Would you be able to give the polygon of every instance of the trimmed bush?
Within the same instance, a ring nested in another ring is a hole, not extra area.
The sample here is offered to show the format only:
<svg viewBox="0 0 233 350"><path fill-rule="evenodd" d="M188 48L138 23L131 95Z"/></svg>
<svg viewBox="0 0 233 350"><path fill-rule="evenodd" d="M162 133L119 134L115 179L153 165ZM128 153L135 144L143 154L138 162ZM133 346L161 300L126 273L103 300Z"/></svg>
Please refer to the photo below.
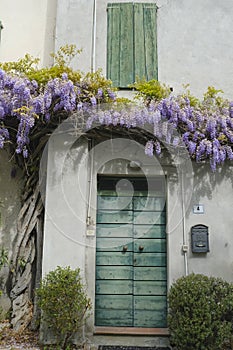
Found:
<svg viewBox="0 0 233 350"><path fill-rule="evenodd" d="M233 284L227 282L219 278L209 277L199 274L190 274L190 275L179 279L171 286L168 297L169 305L169 309L168 322L171 334L171 344L179 350L220 350L225 341L230 341L232 334L233 308Z"/></svg>
<svg viewBox="0 0 233 350"><path fill-rule="evenodd" d="M86 318L91 307L90 299L87 296L80 275L80 268L73 270L69 267L62 268L59 265L55 270L48 273L43 279L39 288L37 289L38 303L42 311L42 320L54 333L57 336L58 342L62 349L65 349L71 338L79 329L83 325Z"/></svg>

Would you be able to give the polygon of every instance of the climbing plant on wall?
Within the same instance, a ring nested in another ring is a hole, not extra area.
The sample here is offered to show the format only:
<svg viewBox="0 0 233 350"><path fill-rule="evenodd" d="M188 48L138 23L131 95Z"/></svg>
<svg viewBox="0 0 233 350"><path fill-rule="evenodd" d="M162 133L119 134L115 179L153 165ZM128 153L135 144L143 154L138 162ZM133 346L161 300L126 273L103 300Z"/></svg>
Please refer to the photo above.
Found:
<svg viewBox="0 0 233 350"><path fill-rule="evenodd" d="M115 101L115 93L111 87L111 82L105 79L100 71L85 74L75 71L68 66L70 59L80 52L74 45L62 47L54 56L54 66L41 69L37 68L38 60L28 55L16 62L9 62L0 64L0 148L6 148L9 152L9 156L23 171L23 181L22 206L17 219L17 230L12 249L12 256L9 280L10 284L10 297L12 305L11 320L12 326L17 330L27 327L32 320L33 306L33 289L40 283L41 273L42 241L43 235L42 229L43 225L43 206L39 186L39 171L40 159L44 148L50 136L60 123L74 112L85 110L87 107L105 102ZM34 320L38 311L34 307Z"/></svg>
<svg viewBox="0 0 233 350"><path fill-rule="evenodd" d="M146 127L150 131L144 136L145 151L148 156L160 156L167 145L174 148L185 147L190 157L196 162L209 161L212 172L225 162L233 159L232 145L233 139L233 104L221 96L221 91L210 86L201 100L191 95L189 89L178 96L174 95L167 86L156 81L147 82L138 80L133 86L136 91L137 103L119 104L116 93L112 88L111 81L105 79L100 71L86 74L73 70L69 65L70 59L79 53L74 45L62 47L54 56L54 67L38 69L38 60L28 55L22 60L0 64L0 148L7 148L18 166L23 169L25 182L22 197L22 206L18 218L16 238L13 247L11 277L12 325L17 329L25 327L31 322L33 281L38 284L40 278L42 229L43 219L43 206L39 191L38 176L40 158L45 145L53 132L65 119L74 114L83 115L85 133L96 125L104 127L106 130L121 129L129 132L137 137L136 131ZM32 265L36 266L36 277L32 278ZM98 108L104 103L108 103L106 108ZM23 267L20 261L24 261Z"/></svg>

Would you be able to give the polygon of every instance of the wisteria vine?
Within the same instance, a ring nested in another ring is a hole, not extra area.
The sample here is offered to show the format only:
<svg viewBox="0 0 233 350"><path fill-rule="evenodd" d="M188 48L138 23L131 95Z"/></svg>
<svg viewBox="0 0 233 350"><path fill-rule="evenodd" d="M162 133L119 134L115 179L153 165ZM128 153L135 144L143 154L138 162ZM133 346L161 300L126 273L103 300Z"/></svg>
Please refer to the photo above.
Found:
<svg viewBox="0 0 233 350"><path fill-rule="evenodd" d="M146 142L145 149L145 153L149 156L160 155L164 145L170 146L175 148L185 146L191 158L198 163L209 160L211 168L214 172L217 166L228 160L233 160L233 153L232 149L233 139L233 104L226 100L220 105L213 99L205 100L194 107L190 105L190 99L186 96L175 96L172 95L159 101L154 101L148 107L140 108L142 107L123 108L120 112L113 108L99 112L93 112L87 121L87 126L88 130L95 122L108 126L111 125L115 126L119 125L123 127L130 128L151 126L152 131L154 138Z"/></svg>
<svg viewBox="0 0 233 350"><path fill-rule="evenodd" d="M215 98L205 99L193 107L188 96L177 96L171 95L159 101L153 101L147 106L134 105L133 107L125 106L121 109L116 102L108 106L105 110L97 108L101 102L116 101L115 92L109 88L99 88L92 94L88 89L87 82L81 81L77 84L72 82L65 73L59 78L52 79L42 88L34 81L15 75L10 75L0 69L0 149L8 142L16 144L15 152L27 158L29 154L30 136L38 120L43 120L42 128L46 126L57 112L64 111L68 114L89 108L86 124L87 130L96 122L104 126L120 126L130 129L151 126L153 137L146 142L145 153L150 156L154 154L161 155L164 143L176 148L184 144L191 158L198 163L208 159L212 170L215 171L217 166L228 160L233 160L232 146L233 142L233 103L226 100L222 103L217 103ZM17 130L12 131L12 123Z"/></svg>
<svg viewBox="0 0 233 350"><path fill-rule="evenodd" d="M22 154L25 159L29 156L28 147L30 143L30 135L38 120L45 122L41 124L44 129L54 116L60 111L64 111L68 114L78 110L84 109L87 105L89 106L108 101L115 100L115 93L109 88L102 89L100 86L95 95L91 92L88 86L88 82L82 81L76 84L69 80L67 74L63 73L61 78L51 79L44 87L39 87L36 81L31 81L25 77L8 74L4 71L0 69L0 148L3 148L6 143L10 142L16 145L15 153Z"/></svg>

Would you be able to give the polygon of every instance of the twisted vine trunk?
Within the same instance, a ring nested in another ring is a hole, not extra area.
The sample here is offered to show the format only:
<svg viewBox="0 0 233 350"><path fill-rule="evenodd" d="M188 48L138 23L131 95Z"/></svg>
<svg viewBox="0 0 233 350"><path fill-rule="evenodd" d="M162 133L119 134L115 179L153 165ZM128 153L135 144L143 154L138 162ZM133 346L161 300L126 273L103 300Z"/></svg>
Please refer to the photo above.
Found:
<svg viewBox="0 0 233 350"><path fill-rule="evenodd" d="M43 233L43 205L39 189L39 184L37 183L30 194L28 189L25 193L23 205L19 213L17 225L17 231L15 241L13 245L13 250L11 266L11 286L10 297L12 306L11 323L14 329L17 331L27 328L31 323L35 328L38 311L36 306L33 311L33 304L35 297L35 289L38 285L41 277Z"/></svg>

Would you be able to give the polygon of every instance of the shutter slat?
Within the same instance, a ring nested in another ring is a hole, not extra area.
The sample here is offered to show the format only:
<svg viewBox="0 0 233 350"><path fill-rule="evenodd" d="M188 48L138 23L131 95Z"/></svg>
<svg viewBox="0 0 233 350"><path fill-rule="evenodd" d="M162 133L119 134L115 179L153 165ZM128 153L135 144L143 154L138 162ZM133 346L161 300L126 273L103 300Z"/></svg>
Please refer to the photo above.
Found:
<svg viewBox="0 0 233 350"><path fill-rule="evenodd" d="M135 3L134 6L134 14L135 18L134 22L135 44L135 77L144 78L147 80L156 79L158 78L157 69L157 7L155 4L139 3Z"/></svg>
<svg viewBox="0 0 233 350"><path fill-rule="evenodd" d="M121 26L120 49L120 76L119 87L126 87L130 84L134 82L134 72L133 51L134 47L133 42L133 30L132 32L133 24L133 4L129 3L124 3L126 4L121 4Z"/></svg>
<svg viewBox="0 0 233 350"><path fill-rule="evenodd" d="M107 10L108 18L107 55L107 78L112 80L114 86L121 87L126 87L133 82L133 72L134 68L133 55L133 4L129 3L118 3L114 4L109 4Z"/></svg>
<svg viewBox="0 0 233 350"><path fill-rule="evenodd" d="M107 78L112 80L114 86L119 86L119 74L120 74L119 70L120 48L120 6L114 6L114 4L109 4L107 11L108 16L107 25L108 26L107 30L108 34L107 39Z"/></svg>

